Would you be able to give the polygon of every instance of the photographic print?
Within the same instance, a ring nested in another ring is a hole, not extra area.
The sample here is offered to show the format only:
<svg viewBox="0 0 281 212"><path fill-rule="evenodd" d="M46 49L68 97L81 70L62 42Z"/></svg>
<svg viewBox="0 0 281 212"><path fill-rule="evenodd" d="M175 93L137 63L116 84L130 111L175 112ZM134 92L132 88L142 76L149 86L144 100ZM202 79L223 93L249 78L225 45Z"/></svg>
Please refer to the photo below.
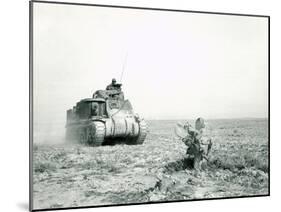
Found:
<svg viewBox="0 0 281 212"><path fill-rule="evenodd" d="M30 1L30 8L30 164L30 210L62 209L154 203L246 197L269 196L269 16L250 15L129 7L34 1Z"/></svg>

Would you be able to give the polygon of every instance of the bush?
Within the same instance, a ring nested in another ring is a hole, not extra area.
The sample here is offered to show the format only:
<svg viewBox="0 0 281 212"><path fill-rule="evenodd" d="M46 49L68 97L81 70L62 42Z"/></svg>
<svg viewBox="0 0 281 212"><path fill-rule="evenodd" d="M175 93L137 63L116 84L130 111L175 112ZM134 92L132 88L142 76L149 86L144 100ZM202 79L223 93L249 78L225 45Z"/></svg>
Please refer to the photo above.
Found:
<svg viewBox="0 0 281 212"><path fill-rule="evenodd" d="M248 168L249 167L255 167L255 168L264 172L268 173L268 161L260 158L257 156L253 157L255 156L249 155L244 155L245 162Z"/></svg>
<svg viewBox="0 0 281 212"><path fill-rule="evenodd" d="M268 164L266 159L262 158L257 155L252 155L245 152L243 153L238 154L220 155L209 159L209 164L211 167L224 169L232 171L239 170L247 168L255 168L262 171L266 173L268 172Z"/></svg>
<svg viewBox="0 0 281 212"><path fill-rule="evenodd" d="M38 162L34 164L34 169L35 173L40 173L49 172L53 171L52 172L56 170L56 166L54 164L47 162Z"/></svg>

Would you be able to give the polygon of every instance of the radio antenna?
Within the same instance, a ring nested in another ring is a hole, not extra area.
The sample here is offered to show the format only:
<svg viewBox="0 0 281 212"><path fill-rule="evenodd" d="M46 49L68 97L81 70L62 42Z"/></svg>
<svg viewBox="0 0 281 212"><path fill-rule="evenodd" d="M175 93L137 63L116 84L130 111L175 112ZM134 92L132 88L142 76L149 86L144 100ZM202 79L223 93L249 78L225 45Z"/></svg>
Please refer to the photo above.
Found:
<svg viewBox="0 0 281 212"><path fill-rule="evenodd" d="M126 53L125 59L123 63L122 71L120 79L120 84L122 82L123 74L126 67L128 54L128 50Z"/></svg>

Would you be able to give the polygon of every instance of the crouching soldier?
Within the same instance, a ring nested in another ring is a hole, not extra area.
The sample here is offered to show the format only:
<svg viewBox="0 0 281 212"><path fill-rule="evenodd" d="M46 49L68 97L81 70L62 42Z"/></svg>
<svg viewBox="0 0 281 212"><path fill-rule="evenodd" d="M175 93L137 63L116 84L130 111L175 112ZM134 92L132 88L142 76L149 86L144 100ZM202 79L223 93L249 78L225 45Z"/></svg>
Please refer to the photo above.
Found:
<svg viewBox="0 0 281 212"><path fill-rule="evenodd" d="M207 157L211 149L212 145L211 139L208 139L206 143L203 140L203 130L205 127L204 119L202 118L198 118L195 123L195 128L194 128L187 122L183 127L186 131L187 132L187 136L183 138L182 139L182 140L185 144L187 146L187 150L186 153L189 157L193 159L194 168L197 170L201 168L201 163L204 158L208 161ZM207 150L206 152L202 146L203 145L207 145Z"/></svg>

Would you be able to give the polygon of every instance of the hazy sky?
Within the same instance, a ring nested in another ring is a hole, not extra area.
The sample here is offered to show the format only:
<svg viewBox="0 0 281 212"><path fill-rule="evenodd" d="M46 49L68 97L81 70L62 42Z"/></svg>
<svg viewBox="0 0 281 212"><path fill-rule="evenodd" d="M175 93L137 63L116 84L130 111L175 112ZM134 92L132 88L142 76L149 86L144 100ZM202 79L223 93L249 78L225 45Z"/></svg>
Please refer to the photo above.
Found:
<svg viewBox="0 0 281 212"><path fill-rule="evenodd" d="M90 97L95 90L104 89L114 76L119 81L127 52L128 55L122 82L125 95L131 102L136 112L148 119L158 118L165 119L191 119L201 116L207 118L267 117L268 86L267 35L267 19L265 18L187 13L97 7L34 3L34 116L35 122L58 120L65 120L66 110L70 108L80 99Z"/></svg>

